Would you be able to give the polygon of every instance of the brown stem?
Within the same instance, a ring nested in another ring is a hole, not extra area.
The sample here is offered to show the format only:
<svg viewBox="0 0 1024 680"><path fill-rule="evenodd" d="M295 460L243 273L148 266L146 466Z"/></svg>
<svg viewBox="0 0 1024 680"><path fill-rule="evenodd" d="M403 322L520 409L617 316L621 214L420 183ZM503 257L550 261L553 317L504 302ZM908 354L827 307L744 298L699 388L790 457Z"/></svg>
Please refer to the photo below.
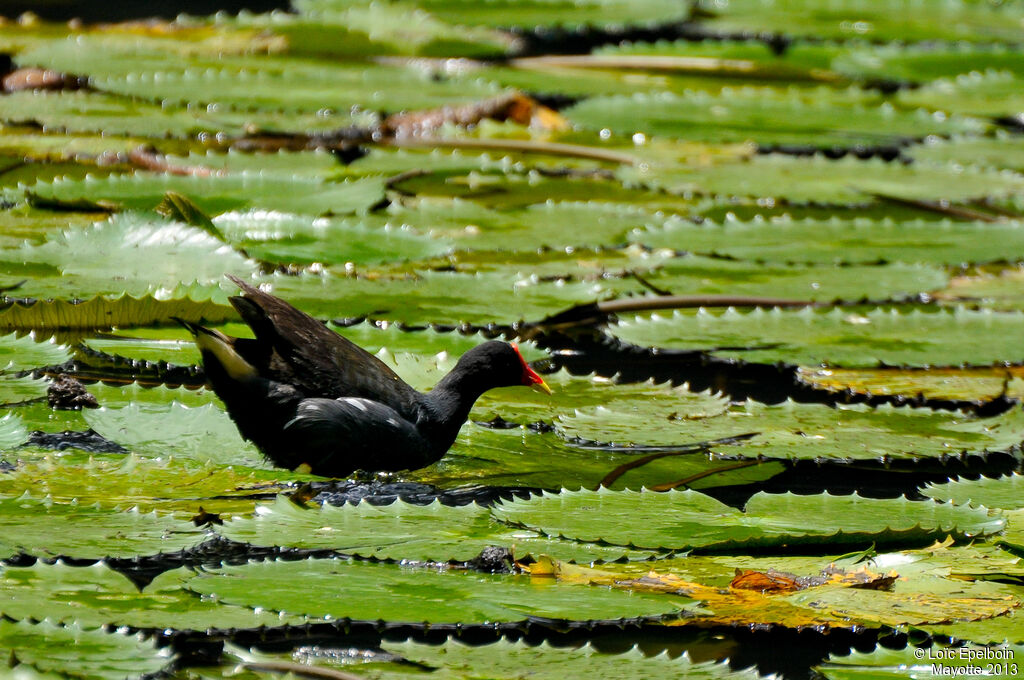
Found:
<svg viewBox="0 0 1024 680"><path fill-rule="evenodd" d="M683 479L669 483L655 485L647 488L653 491L665 491L684 486L688 486L693 482L706 477L722 472L749 467L760 464L761 461L755 460L750 460L719 468L706 470Z"/></svg>

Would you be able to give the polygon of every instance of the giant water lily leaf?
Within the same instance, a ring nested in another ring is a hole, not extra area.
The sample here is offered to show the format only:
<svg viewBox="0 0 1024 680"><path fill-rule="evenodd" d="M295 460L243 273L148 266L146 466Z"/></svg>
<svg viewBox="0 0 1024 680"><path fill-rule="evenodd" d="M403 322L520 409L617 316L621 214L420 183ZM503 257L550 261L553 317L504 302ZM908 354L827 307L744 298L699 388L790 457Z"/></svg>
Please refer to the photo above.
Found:
<svg viewBox="0 0 1024 680"><path fill-rule="evenodd" d="M24 425L21 417L14 413L8 413L0 418L0 450L8 450L13 449L26 442L28 438L28 432Z"/></svg>
<svg viewBox="0 0 1024 680"><path fill-rule="evenodd" d="M882 680L913 677L934 677L976 674L987 669L1018 667L1024 660L1024 647L1017 645L998 645L993 648L974 645L959 647L933 645L926 648L908 646L899 650L879 646L872 652L853 651L845 656L831 655L826 663L816 666L815 670L828 680Z"/></svg>
<svg viewBox="0 0 1024 680"><path fill-rule="evenodd" d="M254 110L294 112L347 111L354 107L372 111L394 111L431 108L481 99L499 93L498 87L478 79L441 77L414 67L357 62L319 61L273 55L255 56L182 57L171 53L131 49L96 50L89 38L53 43L19 55L20 63L87 74L91 85L99 90L172 105L201 105L215 112L219 109ZM386 81L390 88L380 87Z"/></svg>
<svg viewBox="0 0 1024 680"><path fill-rule="evenodd" d="M274 504L258 507L254 517L236 518L217 528L217 532L233 540L259 546L278 546L335 550L342 553L364 557L397 561L468 561L478 556L487 547L498 546L511 550L516 559L545 554L579 562L612 561L624 558L649 559L657 552L550 539L534 532L511 529L492 520L488 509L474 504L457 507L442 505L438 500L426 506L409 504L399 499L387 506L377 506L364 502L354 505L302 508L280 495Z"/></svg>
<svg viewBox="0 0 1024 680"><path fill-rule="evenodd" d="M832 46L834 56L830 64L835 71L858 79L920 82L972 72L999 71L1009 70L1018 73L1024 73L1015 48L997 44L974 44L966 42L909 45L903 44L860 44L839 50ZM801 52L801 56L814 48L805 47Z"/></svg>
<svg viewBox="0 0 1024 680"><path fill-rule="evenodd" d="M44 330L48 331L109 329L113 327L124 327L174 324L172 316L190 321L215 323L237 319L237 314L231 307L209 300L194 300L187 297L172 299L159 299L151 295L136 297L125 295L110 297L98 295L82 301L52 300L40 300L28 304L16 303L0 311L0 330Z"/></svg>
<svg viewBox="0 0 1024 680"><path fill-rule="evenodd" d="M190 519L199 513L199 508L224 516L251 512L257 502L276 492L281 492L284 487L275 474L248 469L201 464L188 460L152 460L132 454L127 456L95 457L79 464L51 455L34 460L22 460L16 470L0 477L0 493L6 496L16 496L26 493L44 495L55 503L89 505L97 504L106 509L136 507L143 512L175 513L180 519Z"/></svg>
<svg viewBox="0 0 1024 680"><path fill-rule="evenodd" d="M39 557L64 556L89 559L100 559L104 557L132 557L179 550L192 546L203 540L205 533L191 523L153 512L145 513L136 508L115 510L104 509L96 505L54 502L24 496L16 498L8 497L0 501L3 510L0 522L0 541L3 553L8 557L23 553Z"/></svg>
<svg viewBox="0 0 1024 680"><path fill-rule="evenodd" d="M922 408L882 406L875 408L864 405L840 405L832 408L819 404L800 404L789 401L774 406L751 401L733 405L723 413L690 416L685 400L654 402L588 407L557 419L556 427L563 436L653 446L678 444L688 441L709 441L752 432L757 435L723 448L712 446L717 455L724 456L811 459L877 459L938 457L1009 449L1024 441L1024 412L1015 408L1001 416L986 418Z"/></svg>
<svg viewBox="0 0 1024 680"><path fill-rule="evenodd" d="M4 598L0 610L6 617L16 620L32 619L76 623L83 626L131 626L143 628L195 630L204 631L211 628L247 628L302 623L302 617L283 616L266 610L256 611L250 608L205 600L182 588L183 583L195 575L191 570L180 568L160 574L142 591L127 578L102 562L83 567L69 566L61 561L49 565L40 561L30 567L4 566L0 573L0 592Z"/></svg>
<svg viewBox="0 0 1024 680"><path fill-rule="evenodd" d="M704 22L708 29L725 33L759 31L819 38L863 38L875 41L897 41L910 42L934 40L1017 43L1019 35L1018 29L1024 16L1020 8L963 2L931 7L925 12L912 0L880 3L857 0L841 0L824 7L812 0L789 0L782 5L764 0L732 0L724 5L708 0L701 0L697 5L712 15Z"/></svg>
<svg viewBox="0 0 1024 680"><path fill-rule="evenodd" d="M271 561L226 567L197 575L185 585L190 591L228 603L313 617L370 621L479 624L524 621L535 618L581 621L674 615L690 603L688 598L669 595L628 594L611 590L587 592L585 598L580 586L561 586L551 583L538 583L526 576L506 576L447 570L419 569L390 564L333 559L309 559L296 561ZM374 598L362 596L372 590Z"/></svg>
<svg viewBox="0 0 1024 680"><path fill-rule="evenodd" d="M783 217L745 221L730 219L718 224L705 222L699 225L683 220L669 220L664 226L635 231L630 234L630 240L652 247L667 247L699 253L720 255L748 260L792 263L797 262L822 263L928 262L945 265L988 262L1004 259L1008 251L1024 250L1024 222L1012 221L997 223L944 220L924 220L908 221L859 219L797 220Z"/></svg>
<svg viewBox="0 0 1024 680"><path fill-rule="evenodd" d="M681 313L644 319L623 320L610 329L616 337L638 345L690 349L732 347L741 349L715 349L714 354L761 362L781 361L806 365L825 363L844 367L871 367L883 363L894 365L928 365L989 364L1001 361L1020 362L1021 352L1017 338L1024 325L1024 315L1017 313L997 313L959 308L935 311L901 311L895 308L878 308L863 312L842 309L785 311L777 308L769 310Z"/></svg>
<svg viewBox="0 0 1024 680"><path fill-rule="evenodd" d="M851 496L777 494L755 493L742 512L696 491L611 491L603 489L546 493L527 500L501 501L493 511L497 518L547 534L577 540L663 549L741 550L755 546L774 546L810 543L834 545L882 543L950 534L968 537L998 532L1005 525L1002 519L988 516L988 511L947 504L896 499L866 499L855 494ZM627 514L632 521L625 527L617 519ZM816 517L814 527L807 526L807 517Z"/></svg>
<svg viewBox="0 0 1024 680"><path fill-rule="evenodd" d="M977 480L957 479L941 484L930 483L922 490L923 494L937 500L950 501L960 504L966 504L1011 510L1024 509L1024 476L1014 472L1009 475L994 479L983 477Z"/></svg>
<svg viewBox="0 0 1024 680"><path fill-rule="evenodd" d="M227 465L264 468L269 465L254 446L243 439L226 413L215 403L190 408L175 402L168 405L150 404L139 402L120 408L101 408L88 411L84 416L90 427L102 435L136 453L147 456L172 456Z"/></svg>
<svg viewBox="0 0 1024 680"><path fill-rule="evenodd" d="M519 275L513 275L511 266L501 273L493 272L471 274L443 271L425 271L393 278L342 277L337 275L288 277L267 277L262 280L271 283L271 291L312 315L323 318L367 317L407 323L510 322L521 319L542 318L554 310L607 296L610 291L602 281L541 281L532 277L528 267L523 266Z"/></svg>
<svg viewBox="0 0 1024 680"><path fill-rule="evenodd" d="M942 303L953 305L971 304L979 300L983 301L985 308L999 310L1024 310L1024 297L1021 293L1021 282L1024 278L1024 268L1015 266L999 271L995 274L985 273L956 277L952 279L946 289L935 292L934 297Z"/></svg>
<svg viewBox="0 0 1024 680"><path fill-rule="evenodd" d="M438 645L410 641L382 643L382 648L389 656L375 663L372 657L355 668L382 680L411 680L422 677L423 671L411 664L432 668L431 677L440 680L467 680L483 676L497 680L514 680L520 678L526 669L536 680L558 680L562 678L609 674L622 680L644 680L655 677L667 679L686 678L693 680L756 680L761 677L754 669L732 669L728 663L708 661L698 662L685 653L679 656L670 655L667 650L659 653L643 652L638 645L618 653L605 651L589 642L581 646L557 646L545 641L539 645L533 645L521 640L513 642L503 638L496 642L482 645L469 645L453 637ZM250 668L255 669L268 662L285 660L283 655L259 654L229 646L225 649ZM330 659L310 655L298 657L313 667L351 672L353 665L332 664Z"/></svg>
<svg viewBox="0 0 1024 680"><path fill-rule="evenodd" d="M764 145L787 144L809 144L822 147L891 144L903 138L915 138L928 134L946 134L981 131L984 127L979 121L933 115L923 111L908 113L870 101L873 97L860 90L839 91L823 89L807 92L796 90L779 94L772 88L724 89L720 95L701 93L642 95L627 97L593 97L566 111L567 118L578 124L593 129L607 128L623 134L640 133L716 143L751 141Z"/></svg>
<svg viewBox="0 0 1024 680"><path fill-rule="evenodd" d="M818 388L838 392L846 390L859 394L886 395L902 395L912 399L922 396L928 399L984 402L1003 396L1014 398L1024 397L1024 370L1017 366L997 367L987 368L900 368L854 369L830 368L798 368L798 376L801 381Z"/></svg>
<svg viewBox="0 0 1024 680"><path fill-rule="evenodd" d="M696 622L706 625L774 625L792 628L847 628L857 625L896 625L951 620L982 620L1009 613L1020 604L1010 589L997 584L964 582L976 580L950 570L941 549L883 554L863 564L844 566L812 557L704 557L670 558L646 564L636 562L602 565L596 568L539 560L528 567L532 573L549 573L560 581L621 588L636 592L679 592L700 601L702 611L687 620L688 624ZM1016 560L999 559L998 550L990 548L986 554L967 547L952 550L974 551L968 559L972 564L991 557L1005 564ZM831 602L842 601L842 610Z"/></svg>
<svg viewBox="0 0 1024 680"><path fill-rule="evenodd" d="M602 484L615 488L665 487L689 486L693 488L707 488L757 482L777 475L784 469L782 463L767 461L736 461L721 459L709 460L709 451L737 455L741 452L726 442L708 444L698 437L684 437L669 447L662 447L655 451L590 442L569 442L553 433L538 433L522 426L509 429L487 428L472 423L464 427L451 450L433 466L409 474L409 478L445 487L457 487L470 482L489 485L552 488L563 483L571 483L574 487L595 488Z"/></svg>
<svg viewBox="0 0 1024 680"><path fill-rule="evenodd" d="M551 2L521 4L517 2L500 1L481 5L470 0L404 0L393 5L408 10L419 8L440 19L454 24L470 26L517 27L525 28L542 27L617 26L636 24L671 22L685 19L688 14L686 9L669 0L643 0L639 2L626 2L622 0L585 0L581 2L558 0ZM299 0L295 5L301 13L316 13L350 5L363 6L370 4L364 0L339 4L332 0Z"/></svg>
<svg viewBox="0 0 1024 680"><path fill-rule="evenodd" d="M40 197L73 201L88 197L92 200L104 200L133 209L153 209L169 191L186 195L208 213L217 213L240 208L255 207L312 214L349 214L367 210L383 198L384 180L373 178L336 182L326 182L314 177L295 177L265 176L259 172L241 171L234 173L206 176L192 175L186 176L159 174L112 175L104 178L87 177L83 180L56 180L50 184L40 183L29 188L32 193Z"/></svg>
<svg viewBox="0 0 1024 680"><path fill-rule="evenodd" d="M949 281L947 273L939 266L896 263L881 265L852 265L847 267L771 264L758 261L732 261L728 259L691 255L670 260L654 271L645 275L645 279L662 291L687 295L717 295L774 297L825 302L840 300L881 300L905 297L942 287ZM618 288L627 292L638 292L635 285L627 289L628 279L624 279Z"/></svg>
<svg viewBox="0 0 1024 680"><path fill-rule="evenodd" d="M172 655L158 649L154 640L121 632L108 633L98 629L88 629L77 623L58 625L46 620L36 623L5 621L0 621L0 653L41 672L68 673L82 680L117 680L160 672L172 662ZM15 674L21 670L19 666L15 666Z"/></svg>
<svg viewBox="0 0 1024 680"><path fill-rule="evenodd" d="M240 25L262 28L288 40L289 53L299 55L342 57L363 57L366 53L447 57L496 56L515 46L516 40L502 31L446 23L422 12L416 12L411 6L354 3L347 3L343 6L331 6L320 9L307 9L300 15L282 12L237 17Z"/></svg>
<svg viewBox="0 0 1024 680"><path fill-rule="evenodd" d="M680 192L699 192L730 196L773 197L794 202L812 201L832 204L867 203L875 193L906 199L961 201L988 196L1005 196L1024 190L1024 177L1015 174L970 166L917 164L906 166L875 159L864 161L849 157L833 161L819 156L801 157L765 155L741 163L726 162L700 167L676 165L651 165L618 170L617 175L629 184Z"/></svg>
<svg viewBox="0 0 1024 680"><path fill-rule="evenodd" d="M213 284L222 282L225 272L245 277L253 272L254 264L202 229L179 223L168 223L147 215L116 215L108 221L49 235L45 243L26 247L13 251L0 251L0 259L19 265L32 262L53 267L61 272L60 283L66 293L81 298L101 293L141 295L148 292L172 290L181 283ZM114 276L110 270L110 257L122 263ZM40 295L29 287L24 293Z"/></svg>
<svg viewBox="0 0 1024 680"><path fill-rule="evenodd" d="M238 248L244 249L248 255L265 261L307 264L311 263L369 265L392 261L413 260L437 256L448 252L452 247L452 241L442 238L435 238L403 225L373 227L356 218L338 218L316 217L269 211L228 212L218 217L216 223L228 241Z"/></svg>
<svg viewBox="0 0 1024 680"><path fill-rule="evenodd" d="M937 80L920 89L898 93L897 100L905 106L922 106L952 114L968 114L980 116L1005 117L1017 116L1024 112L1024 96L1021 92L1024 80L1008 72L987 72L983 74L974 72L951 79Z"/></svg>
<svg viewBox="0 0 1024 680"><path fill-rule="evenodd" d="M338 222L359 229L394 235L408 232L432 235L436 249L450 240L461 250L510 251L523 249L523 244L530 244L530 253L543 246L563 251L566 247L601 246L617 246L626 243L626 234L632 229L664 223L665 216L657 212L626 204L583 202L548 202L513 210L498 211L472 201L428 197L391 205L385 210ZM233 232L235 218L229 213L216 220L228 234ZM330 235L334 221L323 223L323 231ZM238 226L246 222L240 217Z"/></svg>
<svg viewBox="0 0 1024 680"><path fill-rule="evenodd" d="M373 124L377 117L363 113L355 114L349 110L293 113L250 111L241 112L213 111L204 106L196 108L166 106L105 93L81 90L68 92L41 92L23 91L4 96L0 101L0 121L18 124L38 124L49 130L61 130L71 133L101 133L108 130L110 134L151 137L187 137L218 132L231 135L242 135L254 128L263 131L327 131L346 126Z"/></svg>
<svg viewBox="0 0 1024 680"><path fill-rule="evenodd" d="M1000 646L1006 643L1011 643L1017 645L1024 644L1024 615L1018 609L1001 616L973 621L958 621L954 623L944 623L920 626L921 630L931 635L946 636L959 640L969 641L973 643Z"/></svg>
<svg viewBox="0 0 1024 680"><path fill-rule="evenodd" d="M18 336L13 333L0 336L0 369L6 373L11 373L28 370L44 366L62 363L72 357L68 347L57 343L54 337L43 338L34 334ZM0 319L6 313L12 308L0 312Z"/></svg>
<svg viewBox="0 0 1024 680"><path fill-rule="evenodd" d="M932 138L923 144L910 147L906 152L907 156L917 160L938 163L953 162L1002 168L1020 172L1024 171L1024 140L1017 136L1012 136L1004 132L999 132L993 137L955 136L951 139Z"/></svg>

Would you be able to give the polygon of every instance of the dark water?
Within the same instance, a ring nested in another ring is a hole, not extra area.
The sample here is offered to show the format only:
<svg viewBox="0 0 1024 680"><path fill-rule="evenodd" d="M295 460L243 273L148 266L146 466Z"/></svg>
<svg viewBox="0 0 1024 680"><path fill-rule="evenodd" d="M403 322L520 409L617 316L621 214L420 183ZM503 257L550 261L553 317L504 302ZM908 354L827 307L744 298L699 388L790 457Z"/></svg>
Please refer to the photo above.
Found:
<svg viewBox="0 0 1024 680"><path fill-rule="evenodd" d="M105 1L89 0L0 0L0 16L12 18L30 11L46 20L63 22L73 19L79 19L87 23L123 21L150 18L172 19L180 14L207 15L221 11L236 13L243 9L255 12L267 12L275 9L286 10L291 6L288 0L186 0L158 1L136 0Z"/></svg>

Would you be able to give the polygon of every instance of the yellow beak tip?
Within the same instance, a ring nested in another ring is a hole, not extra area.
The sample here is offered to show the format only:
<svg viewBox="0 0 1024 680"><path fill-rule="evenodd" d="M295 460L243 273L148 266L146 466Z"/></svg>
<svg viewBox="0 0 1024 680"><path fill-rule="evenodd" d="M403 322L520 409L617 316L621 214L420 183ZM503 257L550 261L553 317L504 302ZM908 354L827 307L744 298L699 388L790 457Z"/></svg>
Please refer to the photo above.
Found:
<svg viewBox="0 0 1024 680"><path fill-rule="evenodd" d="M531 385L532 389L545 394L550 395L552 394L552 390L547 384L547 383L542 380L538 383L534 383Z"/></svg>

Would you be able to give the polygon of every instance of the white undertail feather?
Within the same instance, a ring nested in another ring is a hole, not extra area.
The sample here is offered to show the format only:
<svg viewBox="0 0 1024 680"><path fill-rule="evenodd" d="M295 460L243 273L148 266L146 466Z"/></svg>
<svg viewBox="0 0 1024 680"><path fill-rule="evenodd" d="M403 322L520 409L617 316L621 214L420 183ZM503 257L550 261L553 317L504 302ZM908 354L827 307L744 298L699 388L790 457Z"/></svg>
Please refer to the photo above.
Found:
<svg viewBox="0 0 1024 680"><path fill-rule="evenodd" d="M231 346L225 336L217 331L207 329L195 334L196 345L202 351L208 352L214 356L222 366L229 377L235 380L240 380L257 377L257 370L242 358Z"/></svg>

